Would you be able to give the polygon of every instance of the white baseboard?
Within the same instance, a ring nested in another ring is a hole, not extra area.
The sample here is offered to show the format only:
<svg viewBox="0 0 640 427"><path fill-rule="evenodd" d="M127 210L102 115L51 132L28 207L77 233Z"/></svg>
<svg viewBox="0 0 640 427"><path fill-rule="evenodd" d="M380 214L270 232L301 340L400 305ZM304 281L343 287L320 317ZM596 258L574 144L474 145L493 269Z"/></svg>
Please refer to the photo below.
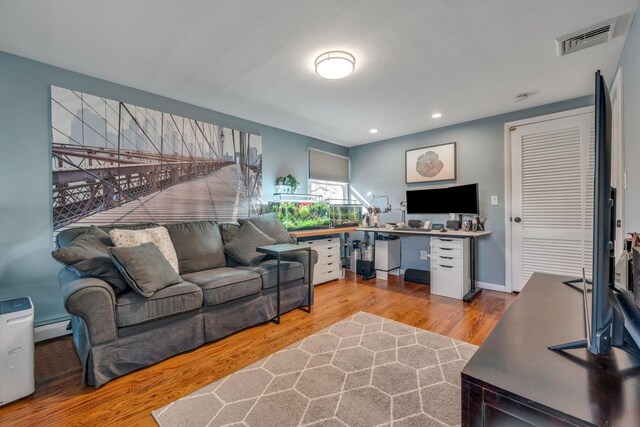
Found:
<svg viewBox="0 0 640 427"><path fill-rule="evenodd" d="M64 321L50 324L36 327L34 329L34 341L38 342L46 340L71 334L71 331L66 329L69 323L69 319Z"/></svg>
<svg viewBox="0 0 640 427"><path fill-rule="evenodd" d="M504 285L500 285L491 283L476 281L476 286L479 288L496 291L502 292L506 292L506 288Z"/></svg>

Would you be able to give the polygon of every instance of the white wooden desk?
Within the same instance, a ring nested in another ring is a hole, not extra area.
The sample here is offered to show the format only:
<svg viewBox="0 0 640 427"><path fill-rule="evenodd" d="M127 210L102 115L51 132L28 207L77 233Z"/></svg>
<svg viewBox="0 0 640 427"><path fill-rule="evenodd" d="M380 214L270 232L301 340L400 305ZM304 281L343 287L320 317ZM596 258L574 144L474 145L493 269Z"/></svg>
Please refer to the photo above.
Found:
<svg viewBox="0 0 640 427"><path fill-rule="evenodd" d="M421 235L426 237L433 236L451 238L470 239L470 255L469 259L470 267L470 279L471 285L470 290L463 299L466 303L470 301L483 290L476 287L475 279L476 273L476 249L475 238L490 235L492 231L485 231L471 232L450 230L446 232L442 232L438 230L426 230L417 228L413 229L407 228L395 229L391 229L380 227L360 227L356 230L367 233L374 233L373 240L373 244L375 247L375 242L379 233L383 233L402 236L403 235L417 236Z"/></svg>

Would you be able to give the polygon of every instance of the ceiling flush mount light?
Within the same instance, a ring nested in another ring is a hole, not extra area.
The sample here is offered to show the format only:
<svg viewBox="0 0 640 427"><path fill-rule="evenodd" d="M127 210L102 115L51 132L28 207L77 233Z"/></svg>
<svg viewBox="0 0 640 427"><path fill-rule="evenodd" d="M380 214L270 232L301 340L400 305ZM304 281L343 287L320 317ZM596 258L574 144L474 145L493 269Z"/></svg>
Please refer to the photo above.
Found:
<svg viewBox="0 0 640 427"><path fill-rule="evenodd" d="M315 71L320 76L327 79L340 79L348 76L354 71L355 65L355 59L353 55L343 51L330 51L322 54L315 59Z"/></svg>
<svg viewBox="0 0 640 427"><path fill-rule="evenodd" d="M378 129L372 128L374 129L370 129L370 133L372 134L376 134L378 133Z"/></svg>
<svg viewBox="0 0 640 427"><path fill-rule="evenodd" d="M431 117L435 119L440 118L442 117L442 113L438 112L437 112L433 114L432 115Z"/></svg>

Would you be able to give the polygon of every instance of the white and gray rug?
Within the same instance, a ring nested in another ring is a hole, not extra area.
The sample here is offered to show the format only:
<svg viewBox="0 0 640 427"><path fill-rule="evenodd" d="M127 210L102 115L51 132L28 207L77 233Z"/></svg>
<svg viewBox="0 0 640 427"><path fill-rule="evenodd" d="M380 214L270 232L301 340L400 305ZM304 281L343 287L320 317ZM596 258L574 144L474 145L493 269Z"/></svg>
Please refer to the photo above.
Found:
<svg viewBox="0 0 640 427"><path fill-rule="evenodd" d="M300 426L452 426L460 424L461 408L460 371L478 347L364 312L360 312L238 371L152 413L160 427L193 426Z"/></svg>

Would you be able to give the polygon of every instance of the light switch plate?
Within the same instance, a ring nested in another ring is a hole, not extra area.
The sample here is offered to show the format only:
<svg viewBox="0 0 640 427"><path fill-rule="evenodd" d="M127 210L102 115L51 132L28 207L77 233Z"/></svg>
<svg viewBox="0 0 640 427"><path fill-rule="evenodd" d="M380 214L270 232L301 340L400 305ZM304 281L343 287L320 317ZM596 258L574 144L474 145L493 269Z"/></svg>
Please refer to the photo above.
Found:
<svg viewBox="0 0 640 427"><path fill-rule="evenodd" d="M499 203L498 199L499 200L497 195L493 195L495 196L491 196L491 205L493 206L497 206Z"/></svg>
<svg viewBox="0 0 640 427"><path fill-rule="evenodd" d="M423 260L428 260L429 256L429 255L428 251L424 250L421 250L420 253L420 259Z"/></svg>

